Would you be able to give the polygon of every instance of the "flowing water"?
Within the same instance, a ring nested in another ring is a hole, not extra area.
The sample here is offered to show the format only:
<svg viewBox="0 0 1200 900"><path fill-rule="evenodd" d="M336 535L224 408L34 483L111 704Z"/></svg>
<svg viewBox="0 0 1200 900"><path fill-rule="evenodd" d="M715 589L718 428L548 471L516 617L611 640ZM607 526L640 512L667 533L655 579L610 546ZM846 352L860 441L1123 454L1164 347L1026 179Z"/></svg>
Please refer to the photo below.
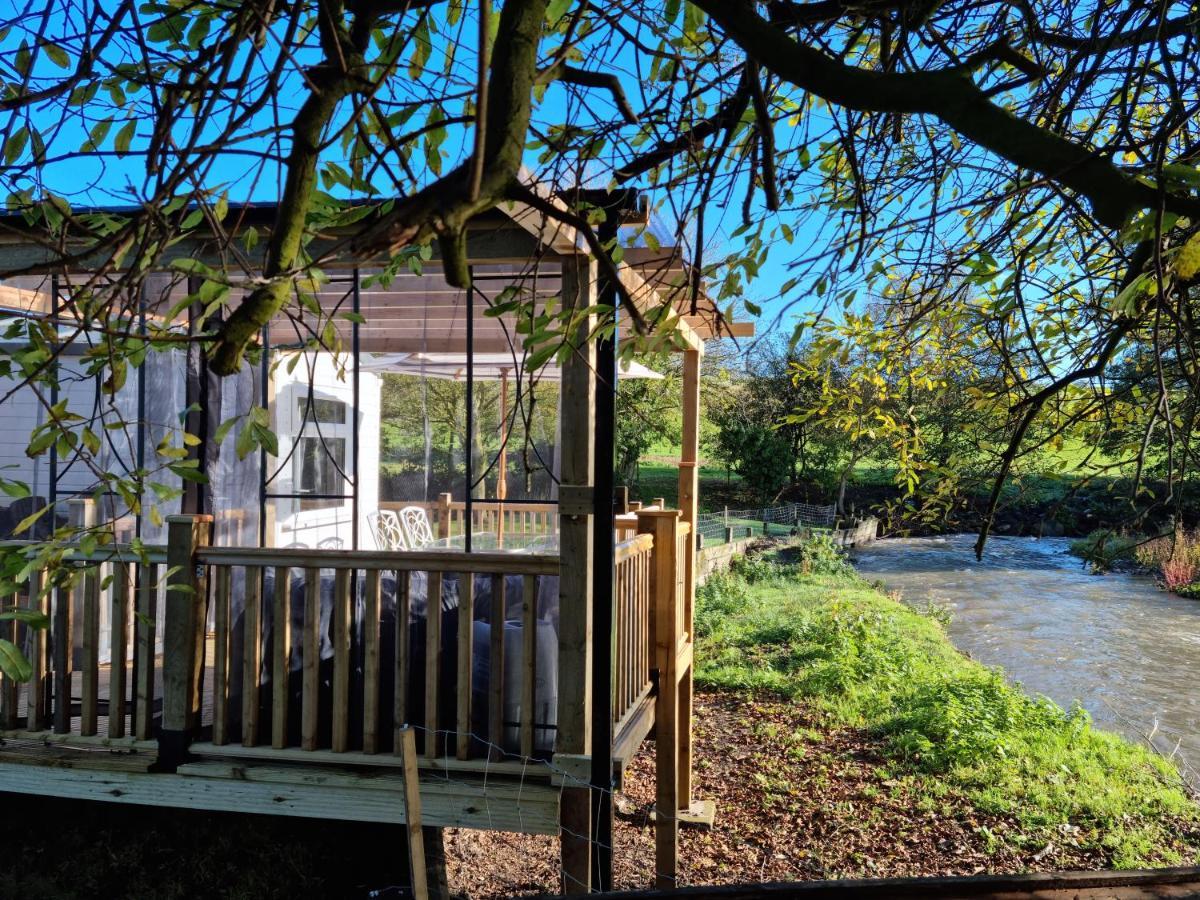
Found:
<svg viewBox="0 0 1200 900"><path fill-rule="evenodd" d="M981 563L974 560L974 534L944 537L885 539L855 552L855 564L866 577L878 579L918 607L931 602L948 609L952 616L948 630L955 645L986 665L1003 667L1009 678L1066 706L1078 700L1101 726L1116 729L1135 739L1151 734L1157 748L1175 756L1191 783L1200 785L1200 700L1196 687L1200 663L1200 603L1160 591L1150 579L1126 574L1093 575L1068 551L1069 539L991 537Z"/></svg>

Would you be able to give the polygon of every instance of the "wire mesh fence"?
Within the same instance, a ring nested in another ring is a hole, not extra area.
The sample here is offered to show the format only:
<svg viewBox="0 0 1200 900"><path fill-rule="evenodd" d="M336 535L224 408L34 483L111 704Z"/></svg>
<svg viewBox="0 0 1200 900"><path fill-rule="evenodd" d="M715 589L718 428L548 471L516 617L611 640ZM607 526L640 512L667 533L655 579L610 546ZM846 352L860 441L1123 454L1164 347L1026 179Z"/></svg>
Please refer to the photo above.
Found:
<svg viewBox="0 0 1200 900"><path fill-rule="evenodd" d="M789 503L770 507L739 509L726 508L718 512L703 513L698 516L696 531L702 538L705 545L720 544L749 537L778 536L787 535L798 529L832 529L836 519L836 507L832 505L818 505L799 503Z"/></svg>

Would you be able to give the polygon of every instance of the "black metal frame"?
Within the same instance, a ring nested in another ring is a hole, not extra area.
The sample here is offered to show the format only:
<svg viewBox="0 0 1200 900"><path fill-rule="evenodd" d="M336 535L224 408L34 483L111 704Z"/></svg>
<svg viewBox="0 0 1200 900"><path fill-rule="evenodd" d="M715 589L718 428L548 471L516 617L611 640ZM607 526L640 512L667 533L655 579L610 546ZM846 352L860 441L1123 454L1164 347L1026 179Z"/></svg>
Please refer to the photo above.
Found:
<svg viewBox="0 0 1200 900"><path fill-rule="evenodd" d="M350 298L354 316L351 323L352 393L350 420L352 424L350 473L343 473L350 487L350 493L320 494L308 492L271 492L268 486L282 470L283 462L268 475L268 455L265 449L259 449L259 546L267 546L267 504L273 500L338 500L351 502L351 549L359 549L360 478L360 440L358 427L361 410L360 364L360 329L358 318L361 301L361 274L359 268L352 269L346 296ZM269 325L262 329L262 354L260 362L260 391L262 406L269 414L271 410L270 389L270 367L271 349ZM339 283L335 276L330 283Z"/></svg>

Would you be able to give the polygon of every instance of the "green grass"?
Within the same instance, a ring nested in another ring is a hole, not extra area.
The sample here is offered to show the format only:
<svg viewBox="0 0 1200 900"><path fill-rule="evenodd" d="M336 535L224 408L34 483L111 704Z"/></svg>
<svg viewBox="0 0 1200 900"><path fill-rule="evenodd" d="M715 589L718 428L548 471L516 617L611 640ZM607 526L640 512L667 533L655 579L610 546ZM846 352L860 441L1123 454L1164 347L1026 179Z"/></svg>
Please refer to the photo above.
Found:
<svg viewBox="0 0 1200 900"><path fill-rule="evenodd" d="M748 693L767 692L809 704L833 727L863 728L877 739L893 777L909 781L932 802L948 788L962 793L982 812L1014 818L1026 842L1060 840L1060 826L1073 825L1079 846L1101 849L1116 868L1193 862L1200 844L1200 816L1172 766L1150 751L1092 726L1082 709L1063 710L1045 698L1029 697L995 671L968 659L951 645L940 622L884 595L843 564L823 558L801 565L769 560L743 564L737 572L709 579L697 596L697 684Z"/></svg>
<svg viewBox="0 0 1200 900"><path fill-rule="evenodd" d="M647 502L659 497L664 498L669 506L676 506L678 498L678 465L665 460L644 458L639 464L639 475L637 483L630 486L630 498ZM742 492L739 478L735 473L727 482L725 470L720 467L702 465L699 473L701 511L714 511L723 507L727 500L741 498ZM745 503L731 503L727 505L750 505Z"/></svg>

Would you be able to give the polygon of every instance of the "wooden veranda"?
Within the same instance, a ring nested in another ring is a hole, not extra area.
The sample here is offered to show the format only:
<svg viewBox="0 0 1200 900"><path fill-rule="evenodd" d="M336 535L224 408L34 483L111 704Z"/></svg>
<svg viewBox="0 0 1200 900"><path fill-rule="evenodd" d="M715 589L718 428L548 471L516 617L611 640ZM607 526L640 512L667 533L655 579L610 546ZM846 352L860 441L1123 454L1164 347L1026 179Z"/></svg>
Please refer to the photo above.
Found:
<svg viewBox="0 0 1200 900"><path fill-rule="evenodd" d="M447 534L456 515L470 527L553 530L558 550L444 548L404 551L216 545L213 524L225 511L191 509L170 518L166 543L139 547L117 544L69 552L54 570L29 572L16 600L50 616L49 630L4 623L30 656L35 672L27 684L0 684L0 791L113 802L383 822L404 822L396 730L410 724L419 729L424 824L560 835L564 891L606 888L606 797L616 774L653 730L657 759L657 885L674 885L679 821L692 812L691 721L700 369L705 339L751 331L723 320L709 300L695 310L685 295L686 271L674 256L638 251L618 267L625 290L644 311L666 308L669 336L647 339L683 354L683 443L679 469L679 509L632 509L613 499L611 433L612 393L587 316L562 364L561 466L556 507L531 511L501 502L441 501L430 517ZM467 243L478 266L539 261L554 267L553 290L565 307L592 311L607 289L578 235L525 207L481 216ZM463 332L462 296L430 287L428 270L417 292L379 290L360 307L363 325L338 322L361 352L417 348L467 353L501 343L500 328ZM52 292L0 287L12 314L61 317L58 294L69 273L56 273ZM0 269L53 262L10 221L0 232ZM547 695L542 646L547 590L554 594L556 690ZM198 237L176 243L163 258L215 259L213 247ZM248 209L242 225L269 223L269 210ZM317 240L313 253L341 244L335 234ZM327 269L363 265L330 257ZM441 608L453 593L453 618Z"/></svg>

